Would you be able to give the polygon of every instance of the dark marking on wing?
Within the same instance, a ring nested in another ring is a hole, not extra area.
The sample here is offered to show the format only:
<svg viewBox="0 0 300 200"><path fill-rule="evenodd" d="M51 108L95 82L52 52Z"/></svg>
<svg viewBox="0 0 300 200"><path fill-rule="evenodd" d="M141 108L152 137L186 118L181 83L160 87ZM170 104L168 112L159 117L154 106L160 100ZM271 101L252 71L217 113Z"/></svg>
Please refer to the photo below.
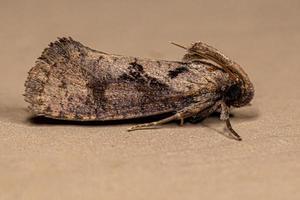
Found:
<svg viewBox="0 0 300 200"><path fill-rule="evenodd" d="M101 81L94 79L90 79L92 80L88 83L88 87L91 88L92 92L93 99L95 103L96 107L95 109L96 115L101 112L105 111L107 99L105 97L105 91L107 87L107 85L105 81ZM89 101L85 103L92 103Z"/></svg>
<svg viewBox="0 0 300 200"><path fill-rule="evenodd" d="M184 73L189 71L188 67L183 65L184 66L180 66L174 69L169 71L168 74L168 75L171 79L176 78L179 74Z"/></svg>
<svg viewBox="0 0 300 200"><path fill-rule="evenodd" d="M100 62L104 57L101 55L100 55L97 60L98 65Z"/></svg>
<svg viewBox="0 0 300 200"><path fill-rule="evenodd" d="M144 72L144 69L142 65L137 63L137 61L133 61L135 62L130 63L128 68L129 72L127 73L123 73L118 79L122 81L131 82L137 84L137 87L141 87L145 88L145 87L150 89L151 88L159 90L165 90L169 89L169 86L166 84L157 79L156 78L149 75Z"/></svg>
<svg viewBox="0 0 300 200"><path fill-rule="evenodd" d="M49 104L46 109L46 112L51 113L52 111L51 106Z"/></svg>
<svg viewBox="0 0 300 200"><path fill-rule="evenodd" d="M128 65L128 72L123 73L118 77L118 81L120 84L124 82L133 86L133 91L134 89L138 95L139 93L138 101L132 106L136 106L140 109L134 112L139 112L143 115L146 115L152 112L157 112L160 110L170 110L172 106L169 100L168 96L175 94L168 85L160 80L148 74L144 70L144 65L137 63L137 60L136 60ZM164 101L162 97L166 97ZM123 105L127 107L131 105ZM123 114L126 115L126 113Z"/></svg>
<svg viewBox="0 0 300 200"><path fill-rule="evenodd" d="M61 81L61 84L58 86L63 89L67 89L68 84L65 79L65 77L63 77ZM67 94L67 91L66 92Z"/></svg>
<svg viewBox="0 0 300 200"><path fill-rule="evenodd" d="M135 61L130 63L129 62L129 67L128 68L131 72L133 70L134 71L141 72L139 73L144 73L144 70L142 65L137 63L137 59L135 57Z"/></svg>

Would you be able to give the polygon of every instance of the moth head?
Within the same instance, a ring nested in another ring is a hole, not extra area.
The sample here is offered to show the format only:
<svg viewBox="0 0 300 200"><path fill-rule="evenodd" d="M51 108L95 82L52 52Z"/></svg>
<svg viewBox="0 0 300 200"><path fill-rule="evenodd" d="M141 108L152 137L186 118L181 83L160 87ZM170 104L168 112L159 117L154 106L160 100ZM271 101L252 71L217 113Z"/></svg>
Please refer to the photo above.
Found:
<svg viewBox="0 0 300 200"><path fill-rule="evenodd" d="M246 105L250 103L250 102L253 98L254 94L254 89L253 85L250 81L247 74L242 70L240 72L241 68L235 68L235 70L236 70L234 74L236 78L235 79L235 83L228 87L225 93L225 97L224 98L226 103L235 107L241 107Z"/></svg>
<svg viewBox="0 0 300 200"><path fill-rule="evenodd" d="M187 61L195 59L206 59L214 62L222 68L228 74L233 83L231 86L226 89L224 97L225 102L229 105L236 107L241 107L249 104L252 99L254 95L254 88L248 76L245 72L240 65L230 59L222 53L216 49L204 43L200 42L195 42L189 49L183 46L175 43L171 43L174 45L187 50L189 52L184 56L184 60Z"/></svg>

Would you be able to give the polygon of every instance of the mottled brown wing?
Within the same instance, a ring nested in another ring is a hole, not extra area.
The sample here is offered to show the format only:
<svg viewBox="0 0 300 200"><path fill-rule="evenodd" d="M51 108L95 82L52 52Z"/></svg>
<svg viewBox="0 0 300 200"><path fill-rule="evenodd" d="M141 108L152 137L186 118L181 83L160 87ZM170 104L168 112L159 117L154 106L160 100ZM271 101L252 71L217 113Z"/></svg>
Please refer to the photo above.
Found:
<svg viewBox="0 0 300 200"><path fill-rule="evenodd" d="M163 61L155 61L130 57L116 56L110 55L88 48L70 38L63 38L51 44L44 51L34 66L30 71L26 83L25 100L30 103L29 109L37 115L41 115L53 118L72 120L113 120L134 118L159 114L181 109L194 101L192 92L199 84L187 81L181 75L188 71L186 63ZM191 81L196 78L190 77Z"/></svg>

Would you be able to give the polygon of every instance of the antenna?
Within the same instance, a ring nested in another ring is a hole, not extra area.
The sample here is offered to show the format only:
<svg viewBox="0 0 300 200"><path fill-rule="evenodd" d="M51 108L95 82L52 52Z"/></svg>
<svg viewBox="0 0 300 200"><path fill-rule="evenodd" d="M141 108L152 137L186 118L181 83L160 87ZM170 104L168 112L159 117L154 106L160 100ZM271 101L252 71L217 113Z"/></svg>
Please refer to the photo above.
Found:
<svg viewBox="0 0 300 200"><path fill-rule="evenodd" d="M188 50L188 48L173 42L170 42L172 45L182 48L186 50Z"/></svg>

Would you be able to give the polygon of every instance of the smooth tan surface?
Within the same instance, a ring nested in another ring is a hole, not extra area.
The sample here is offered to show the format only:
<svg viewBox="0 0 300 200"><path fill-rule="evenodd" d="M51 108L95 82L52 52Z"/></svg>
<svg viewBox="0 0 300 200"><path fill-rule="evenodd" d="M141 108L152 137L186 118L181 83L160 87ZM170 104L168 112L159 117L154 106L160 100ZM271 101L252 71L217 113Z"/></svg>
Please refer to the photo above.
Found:
<svg viewBox="0 0 300 200"><path fill-rule="evenodd" d="M106 2L56 1L0 1L0 81L0 199L168 199L300 199L300 77L300 33L300 5L299 1L175 1L110 1ZM168 124L161 129L144 131L126 132L130 124L89 126L64 124L31 123L22 95L27 72L45 47L58 36L70 36L93 48L107 52L153 58L179 60L184 52L168 44L171 40L185 45L200 39L222 50L243 66L255 84L256 95L251 107L234 110L233 125L243 138L242 143L224 137L224 124L216 118L210 118L199 124L180 127L175 123Z"/></svg>

